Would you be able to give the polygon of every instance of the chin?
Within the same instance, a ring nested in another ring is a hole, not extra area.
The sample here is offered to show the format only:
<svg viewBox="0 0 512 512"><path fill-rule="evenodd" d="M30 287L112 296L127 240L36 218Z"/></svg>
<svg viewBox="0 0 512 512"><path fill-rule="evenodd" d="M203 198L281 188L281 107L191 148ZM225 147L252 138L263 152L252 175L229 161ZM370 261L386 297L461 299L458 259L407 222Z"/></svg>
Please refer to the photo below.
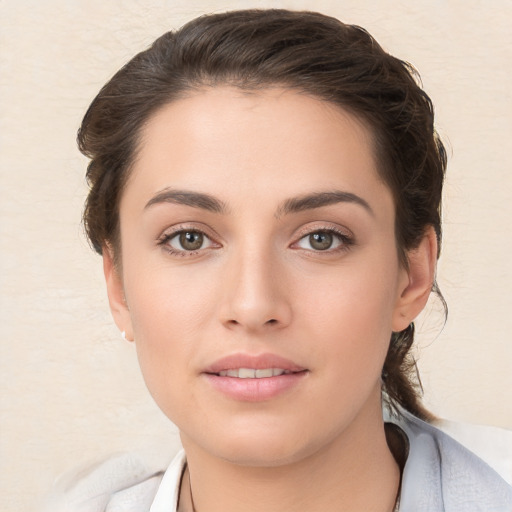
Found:
<svg viewBox="0 0 512 512"><path fill-rule="evenodd" d="M211 429L207 439L203 438L204 444L198 438L194 439L189 438L188 441L196 445L201 445L203 450L207 452L212 456L236 465L250 467L278 467L294 463L304 459L317 451L327 436L319 436L321 439L304 431L298 431L296 427L288 428L281 423L278 427L265 425L261 425L257 427L243 429L238 426L232 426L228 429L223 429L215 435ZM185 449L187 442L183 438Z"/></svg>

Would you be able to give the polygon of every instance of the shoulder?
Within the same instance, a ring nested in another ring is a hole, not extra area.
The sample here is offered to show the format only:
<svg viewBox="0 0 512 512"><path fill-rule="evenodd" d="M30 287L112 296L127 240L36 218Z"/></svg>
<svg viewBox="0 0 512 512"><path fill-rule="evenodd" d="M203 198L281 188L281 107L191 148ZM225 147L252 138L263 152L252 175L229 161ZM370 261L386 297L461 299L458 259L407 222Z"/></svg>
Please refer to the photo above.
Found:
<svg viewBox="0 0 512 512"><path fill-rule="evenodd" d="M512 486L486 462L442 430L403 411L402 416L390 420L403 429L409 441L409 452L403 475L401 499L401 509L433 512L461 512L486 511L503 512L512 510ZM505 443L512 443L512 437L504 435L501 440ZM482 426L479 432L481 440L486 428ZM466 442L472 437L466 428ZM507 449L506 444L502 449L502 455Z"/></svg>
<svg viewBox="0 0 512 512"><path fill-rule="evenodd" d="M164 455L155 451L145 451L133 453L120 453L69 473L58 479L40 512L103 512L114 511L118 512L149 511L172 455Z"/></svg>

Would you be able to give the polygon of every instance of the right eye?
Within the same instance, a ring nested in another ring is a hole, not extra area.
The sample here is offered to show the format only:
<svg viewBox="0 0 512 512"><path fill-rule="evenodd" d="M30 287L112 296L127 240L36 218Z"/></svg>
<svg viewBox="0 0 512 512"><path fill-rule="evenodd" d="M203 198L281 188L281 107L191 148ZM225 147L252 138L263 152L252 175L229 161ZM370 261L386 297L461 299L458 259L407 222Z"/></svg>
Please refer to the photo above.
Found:
<svg viewBox="0 0 512 512"><path fill-rule="evenodd" d="M205 234L198 230L191 230L181 230L165 236L165 237L160 243L173 253L180 253L186 255L186 253L195 253L203 249L210 248L213 244L212 240Z"/></svg>

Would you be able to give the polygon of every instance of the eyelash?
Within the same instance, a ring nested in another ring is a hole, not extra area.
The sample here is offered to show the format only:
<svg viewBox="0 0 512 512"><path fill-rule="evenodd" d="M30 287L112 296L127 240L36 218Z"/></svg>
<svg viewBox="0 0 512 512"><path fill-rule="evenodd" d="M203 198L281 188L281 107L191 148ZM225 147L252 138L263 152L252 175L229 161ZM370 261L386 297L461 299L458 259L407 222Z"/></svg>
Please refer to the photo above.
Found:
<svg viewBox="0 0 512 512"><path fill-rule="evenodd" d="M220 246L204 230L194 227L179 226L171 232L164 233L157 241L158 245L160 246L170 254L174 256L184 257L188 257L196 255L201 251L203 251L214 245ZM179 236L186 233L196 233L201 235L211 244L206 248L200 248L196 250L176 249L171 246L169 242Z"/></svg>
<svg viewBox="0 0 512 512"><path fill-rule="evenodd" d="M331 254L349 250L355 243L353 237L340 230L331 226L312 229L303 231L298 239L289 246L292 248L306 251L316 254ZM220 244L216 243L204 230L197 228L188 228L184 226L180 226L171 232L164 233L158 240L158 245L164 248L170 254L174 256L184 257L188 257L196 255L200 252L216 245L220 248ZM210 245L205 248L200 248L196 250L176 249L171 246L168 242L185 233L195 233L199 234L209 241ZM339 241L339 246L332 248L328 248L324 250L307 249L300 247L295 247L304 239L318 233L322 233L332 235Z"/></svg>
<svg viewBox="0 0 512 512"><path fill-rule="evenodd" d="M353 236L344 231L338 229L332 226L327 227L315 227L314 229L304 230L300 235L297 241L290 246L300 251L302 249L309 252L314 253L314 255L331 255L334 253L348 251L355 243ZM298 245L298 243L316 233L323 233L333 235L333 237L339 241L339 246L334 248L328 248L324 250L304 249L300 247L293 247Z"/></svg>

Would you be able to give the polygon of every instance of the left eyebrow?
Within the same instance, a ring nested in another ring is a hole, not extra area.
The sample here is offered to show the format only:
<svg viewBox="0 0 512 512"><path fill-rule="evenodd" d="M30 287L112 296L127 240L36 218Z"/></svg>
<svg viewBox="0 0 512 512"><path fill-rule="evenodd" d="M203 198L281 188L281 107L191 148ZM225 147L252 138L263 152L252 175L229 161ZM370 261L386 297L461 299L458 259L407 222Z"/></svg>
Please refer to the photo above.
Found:
<svg viewBox="0 0 512 512"><path fill-rule="evenodd" d="M276 217L289 214L322 207L338 203L352 203L362 207L373 216L375 215L368 202L359 196L350 192L340 191L336 190L334 191L319 192L288 199L279 207L276 213Z"/></svg>

